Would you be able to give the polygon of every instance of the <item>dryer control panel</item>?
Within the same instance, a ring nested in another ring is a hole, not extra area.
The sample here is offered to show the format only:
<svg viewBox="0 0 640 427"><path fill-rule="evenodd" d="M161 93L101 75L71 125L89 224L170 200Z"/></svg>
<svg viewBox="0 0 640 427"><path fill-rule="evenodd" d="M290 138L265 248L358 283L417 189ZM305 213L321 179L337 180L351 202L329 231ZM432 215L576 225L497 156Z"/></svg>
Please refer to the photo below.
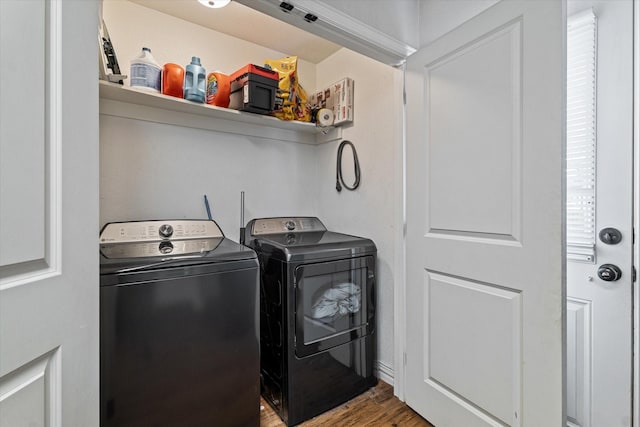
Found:
<svg viewBox="0 0 640 427"><path fill-rule="evenodd" d="M279 234L297 232L327 231L325 227L319 219L315 217L279 217L277 218L263 218L254 220L251 229L251 234L255 236L271 234Z"/></svg>

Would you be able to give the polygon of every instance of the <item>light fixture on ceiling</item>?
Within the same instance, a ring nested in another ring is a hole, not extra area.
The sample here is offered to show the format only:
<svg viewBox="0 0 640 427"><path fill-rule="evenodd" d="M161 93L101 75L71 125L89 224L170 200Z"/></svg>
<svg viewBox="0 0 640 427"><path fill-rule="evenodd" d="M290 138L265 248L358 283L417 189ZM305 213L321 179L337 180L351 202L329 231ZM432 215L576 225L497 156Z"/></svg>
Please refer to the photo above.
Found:
<svg viewBox="0 0 640 427"><path fill-rule="evenodd" d="M225 6L230 3L231 0L198 0L201 4L207 7L212 8L221 8Z"/></svg>

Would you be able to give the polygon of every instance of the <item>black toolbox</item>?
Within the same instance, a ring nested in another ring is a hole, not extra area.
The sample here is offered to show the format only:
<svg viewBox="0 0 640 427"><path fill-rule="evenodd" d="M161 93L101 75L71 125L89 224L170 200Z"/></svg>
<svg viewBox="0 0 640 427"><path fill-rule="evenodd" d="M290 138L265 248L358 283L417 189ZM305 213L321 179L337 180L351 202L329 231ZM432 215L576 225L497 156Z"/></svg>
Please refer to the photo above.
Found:
<svg viewBox="0 0 640 427"><path fill-rule="evenodd" d="M231 84L231 90L229 108L244 111L261 114L270 114L274 109L275 97L279 82L279 74L275 71L252 64L248 64L235 72L230 76Z"/></svg>

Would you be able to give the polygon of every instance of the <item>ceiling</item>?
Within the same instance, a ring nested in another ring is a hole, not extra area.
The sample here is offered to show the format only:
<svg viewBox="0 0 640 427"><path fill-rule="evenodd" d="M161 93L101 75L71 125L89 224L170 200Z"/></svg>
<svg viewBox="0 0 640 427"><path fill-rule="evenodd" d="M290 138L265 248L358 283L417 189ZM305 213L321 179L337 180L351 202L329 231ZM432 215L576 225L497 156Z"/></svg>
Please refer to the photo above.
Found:
<svg viewBox="0 0 640 427"><path fill-rule="evenodd" d="M317 64L341 48L338 45L328 41L233 1L225 7L218 9L208 8L202 5L196 0L129 0L135 3L237 38L281 52L287 55L296 55L301 59Z"/></svg>

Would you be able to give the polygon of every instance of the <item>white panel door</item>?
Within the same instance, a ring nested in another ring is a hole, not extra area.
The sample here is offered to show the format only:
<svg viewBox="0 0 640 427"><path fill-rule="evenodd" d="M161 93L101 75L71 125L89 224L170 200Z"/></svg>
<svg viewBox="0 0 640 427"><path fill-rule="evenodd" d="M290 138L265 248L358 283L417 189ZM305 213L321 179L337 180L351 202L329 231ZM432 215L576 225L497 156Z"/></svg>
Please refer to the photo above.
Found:
<svg viewBox="0 0 640 427"><path fill-rule="evenodd" d="M505 426L561 426L563 422L563 333L564 317L563 286L563 148L564 10L562 1L519 1L503 0L422 49L407 61L407 273L406 402L437 427Z"/></svg>
<svg viewBox="0 0 640 427"><path fill-rule="evenodd" d="M631 427L632 373L633 296L632 263L633 229L632 225L633 97L633 0L568 0L569 24L592 9L596 24L596 85L595 89L596 109L595 134L596 138L595 223L593 238L595 245L595 259L588 261L569 255L567 263L567 413L569 424L584 427ZM597 270L604 264L615 264L623 272L619 280L608 282L598 278ZM616 244L606 244L598 238L599 231L607 227L614 227L621 232L622 239ZM570 105L568 116L569 124L574 117L576 105ZM567 81L570 87L583 84L580 76L577 82ZM570 125L569 132L583 133ZM573 42L568 47L570 57Z"/></svg>
<svg viewBox="0 0 640 427"><path fill-rule="evenodd" d="M31 0L0 0L0 426L95 426L99 424L98 387L98 266L97 243L98 221L98 130L97 45L98 1Z"/></svg>

